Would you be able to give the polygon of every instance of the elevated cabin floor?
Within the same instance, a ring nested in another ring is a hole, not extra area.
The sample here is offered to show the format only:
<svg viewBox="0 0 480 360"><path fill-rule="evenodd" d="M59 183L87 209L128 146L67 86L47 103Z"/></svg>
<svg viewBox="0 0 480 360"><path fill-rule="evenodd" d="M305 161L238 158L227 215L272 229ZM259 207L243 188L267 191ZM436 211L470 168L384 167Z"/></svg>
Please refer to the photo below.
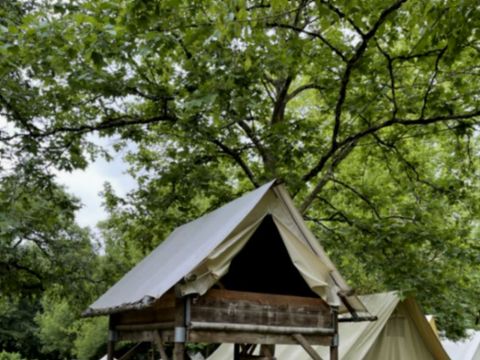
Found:
<svg viewBox="0 0 480 360"><path fill-rule="evenodd" d="M281 344L293 344L297 342L289 336L293 331L304 334L311 344L329 344L333 327L333 322L329 307L322 299L283 295L251 293L226 290L211 289L206 295L199 297L189 298L186 308L186 315L187 341L212 343L233 342L241 338L243 343ZM153 333L160 332L164 342L174 342L173 333L176 311L176 299L172 291L163 297L152 306L146 309L127 311L111 315L113 329L117 331L119 340L152 341Z"/></svg>

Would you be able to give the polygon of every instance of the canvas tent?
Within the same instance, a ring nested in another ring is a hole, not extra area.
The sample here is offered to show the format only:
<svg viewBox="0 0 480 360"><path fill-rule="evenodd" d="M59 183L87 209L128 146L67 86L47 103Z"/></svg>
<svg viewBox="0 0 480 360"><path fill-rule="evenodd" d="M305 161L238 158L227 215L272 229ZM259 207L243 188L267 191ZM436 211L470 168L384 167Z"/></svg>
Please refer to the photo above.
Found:
<svg viewBox="0 0 480 360"><path fill-rule="evenodd" d="M466 339L458 341L452 341L447 339L442 340L442 344L452 360L480 360L480 331L470 330L467 331L468 338Z"/></svg>
<svg viewBox="0 0 480 360"><path fill-rule="evenodd" d="M349 297L351 290L323 249L304 223L302 218L284 187L272 181L216 210L178 228L148 256L130 271L86 310L85 315L101 315L128 309L137 309L148 306L165 293L180 280L184 280L181 289L183 295L196 293L202 295L217 281L227 273L232 260L250 238L266 216L270 215L276 225L293 263L312 290L328 302L340 305L340 312L344 313L350 308L360 313L366 310L356 297ZM337 293L344 294L344 302L340 302L336 297Z"/></svg>
<svg viewBox="0 0 480 360"><path fill-rule="evenodd" d="M427 321L416 302L412 299L401 300L396 292L385 293L363 296L359 297L371 314L376 315L378 320L374 322L341 322L339 326L340 345L339 350L339 358L343 360L375 360L382 359L397 360L414 359L418 360L429 359L443 360L449 359L438 338ZM306 352L298 345L281 345L276 348L275 357L279 360L306 360L310 358ZM231 360L231 345L223 344L207 360ZM321 346L314 346L321 358L327 358L328 348Z"/></svg>
<svg viewBox="0 0 480 360"><path fill-rule="evenodd" d="M351 290L306 225L284 187L272 181L216 210L178 228L148 256L129 272L86 310L84 316L109 315L111 339L126 339L127 332L119 329L142 329L135 334L135 338L156 338L158 334L165 342L174 339L175 343L196 340L205 341L206 332L198 328L214 330L237 329L223 338L233 342L239 337L245 340L247 327L263 334L263 339L271 344L280 343L293 343L291 337L282 334L293 329L308 333L312 342L321 343L321 334L333 341L336 333L336 315L328 315L339 312L358 319L368 313L359 299L352 295ZM224 316L223 321L229 320L227 325L218 323L212 324L206 319L194 329L192 316L203 301L203 306L227 306L229 302L236 301L240 313L252 306L258 306L260 314L267 304L270 310L284 314L285 309L292 312L302 309L291 304L312 305L312 313L296 316L255 319L256 324L238 324L247 318L245 313L235 315L235 311L211 312L212 316ZM175 312L175 330L172 335L166 317ZM146 329L153 329L154 324L146 323L156 317L159 333L146 333ZM250 332L250 341L260 341L254 332ZM265 321L275 321L269 326L264 326ZM179 313L183 323L178 327ZM315 326L307 323L313 320L317 322ZM298 324L299 318L304 320L305 324ZM171 311L164 311L168 306L172 306ZM187 310L178 311L179 305ZM285 328L280 329L280 325L290 325ZM137 320L143 323L130 324Z"/></svg>

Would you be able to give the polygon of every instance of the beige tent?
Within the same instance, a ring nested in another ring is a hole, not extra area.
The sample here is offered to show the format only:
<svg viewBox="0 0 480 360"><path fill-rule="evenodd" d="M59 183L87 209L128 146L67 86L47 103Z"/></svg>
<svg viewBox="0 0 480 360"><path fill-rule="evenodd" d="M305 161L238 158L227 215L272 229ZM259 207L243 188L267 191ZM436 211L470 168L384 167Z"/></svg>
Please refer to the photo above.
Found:
<svg viewBox="0 0 480 360"><path fill-rule="evenodd" d="M363 305L356 296L350 296L351 290L326 254L318 241L309 230L284 187L272 181L216 210L178 228L148 256L144 259L88 308L84 315L88 316L110 314L131 309L142 309L151 305L177 283L182 296L193 294L203 295L216 283L227 275L232 262L259 228L267 225L276 228L287 251L291 261L311 291L325 300L329 305L340 306L340 313L350 312L354 315L363 313L367 314ZM277 282L281 286L286 286L285 280L279 278L278 274L273 274L268 282ZM253 273L249 283L254 281L257 276ZM274 256L268 262L275 261Z"/></svg>
<svg viewBox="0 0 480 360"><path fill-rule="evenodd" d="M154 342L165 359L164 343L174 343L174 359L184 359L186 342L235 343L235 355L246 355L248 351L244 344L260 344L264 356L271 356L271 348L278 344L301 344L312 353L310 344L330 345L331 359L338 360L338 317L340 313L357 321L367 319L362 315L369 315L365 307L348 286L317 240L309 230L284 187L272 181L216 210L178 228L148 256L139 263L86 310L84 316L109 315L108 359L113 360L115 341Z"/></svg>
<svg viewBox="0 0 480 360"><path fill-rule="evenodd" d="M374 322L341 322L339 328L339 345L340 360L377 360L381 359L396 360L430 359L443 360L449 359L439 340L426 319L418 305L413 299L401 300L396 292L389 292L375 295L361 296L360 300L365 304L370 313L377 316L378 320ZM274 353L277 360L310 360L309 355L298 345L279 345ZM207 360L228 360L232 358L232 345L224 344ZM322 358L328 358L328 348L321 346L314 347Z"/></svg>

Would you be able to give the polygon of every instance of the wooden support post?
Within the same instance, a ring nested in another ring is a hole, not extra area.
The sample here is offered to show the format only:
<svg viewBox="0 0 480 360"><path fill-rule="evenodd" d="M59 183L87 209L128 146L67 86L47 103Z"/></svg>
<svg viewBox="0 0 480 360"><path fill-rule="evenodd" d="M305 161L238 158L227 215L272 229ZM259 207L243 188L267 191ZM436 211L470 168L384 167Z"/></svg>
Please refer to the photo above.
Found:
<svg viewBox="0 0 480 360"><path fill-rule="evenodd" d="M174 337L174 341L173 360L185 360L186 325L185 312L185 300L177 291L176 295L175 308L175 320Z"/></svg>
<svg viewBox="0 0 480 360"><path fill-rule="evenodd" d="M321 357L315 350L308 342L303 335L299 334L294 334L293 337L304 349L309 355L313 360L323 360Z"/></svg>
<svg viewBox="0 0 480 360"><path fill-rule="evenodd" d="M334 330L334 334L332 338L332 342L330 348L330 360L338 360L339 358L338 348L339 344L338 323L338 308L337 306L333 306L331 307L332 317L332 323Z"/></svg>
<svg viewBox="0 0 480 360"><path fill-rule="evenodd" d="M275 344L262 344L260 348L260 356L264 357L266 359L274 359L275 348Z"/></svg>
<svg viewBox="0 0 480 360"><path fill-rule="evenodd" d="M157 346L157 348L160 354L162 360L169 360L164 347L160 332L159 331L155 331L154 334L155 342Z"/></svg>
<svg viewBox="0 0 480 360"><path fill-rule="evenodd" d="M129 359L139 350L141 343L137 343L136 345L126 352L123 356L118 359L120 360L127 360Z"/></svg>
<svg viewBox="0 0 480 360"><path fill-rule="evenodd" d="M256 348L257 344L246 344L246 351L247 355L252 356Z"/></svg>
<svg viewBox="0 0 480 360"><path fill-rule="evenodd" d="M114 350L116 337L116 333L113 326L112 316L110 314L109 319L108 342L107 345L107 360L114 360Z"/></svg>

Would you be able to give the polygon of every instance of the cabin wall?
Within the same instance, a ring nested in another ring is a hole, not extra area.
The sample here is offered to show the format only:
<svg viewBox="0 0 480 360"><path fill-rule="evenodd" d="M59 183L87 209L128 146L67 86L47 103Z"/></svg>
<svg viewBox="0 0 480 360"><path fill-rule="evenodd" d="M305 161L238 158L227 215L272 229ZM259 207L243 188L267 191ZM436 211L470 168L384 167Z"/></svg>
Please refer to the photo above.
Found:
<svg viewBox="0 0 480 360"><path fill-rule="evenodd" d="M292 331L303 333L311 344L330 344L332 330L334 325L330 307L322 299L282 295L240 292L235 291L211 289L206 295L198 297L190 297L184 300L189 303L185 308L186 341L219 343L224 342L275 344L292 344L297 342L291 336ZM132 310L112 315L112 328L117 332L119 340L150 341L155 340L154 333L160 334L164 342L172 342L176 309L175 304L176 300L175 295L171 292L162 297L151 307L141 310Z"/></svg>

